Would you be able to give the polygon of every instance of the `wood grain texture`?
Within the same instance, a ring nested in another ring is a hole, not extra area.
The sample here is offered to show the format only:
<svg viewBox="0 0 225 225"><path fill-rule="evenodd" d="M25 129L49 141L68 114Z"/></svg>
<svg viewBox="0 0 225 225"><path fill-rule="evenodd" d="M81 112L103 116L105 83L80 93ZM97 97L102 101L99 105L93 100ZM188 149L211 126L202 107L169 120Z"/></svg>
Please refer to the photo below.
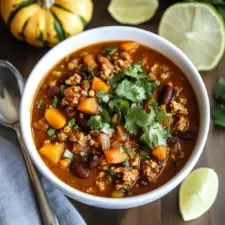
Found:
<svg viewBox="0 0 225 225"><path fill-rule="evenodd" d="M198 219L190 222L183 222L183 221L179 213L178 202L178 188L177 188L164 197L159 200L141 207L125 210L106 210L84 205L80 203L73 201L73 203L84 217L89 225L163 225L225 225L225 165L225 129L215 129L211 123L210 131L204 152L196 167L205 166L215 169L219 176L220 182L219 188L220 186L219 194L214 205L205 215ZM0 59L4 59L9 61L14 64L25 77L27 77L35 64L48 50L47 48L43 49L38 49L30 46L25 43L15 40L9 32L6 26L0 20ZM118 25L107 12L108 0L95 0L94 3L95 8L92 22L88 25L87 29L101 26L112 25ZM212 88L216 79L220 76L225 76L225 56L221 61L219 65L215 70L202 74L207 89L212 104ZM160 2L160 8L154 18L150 21L143 24L138 27L151 31L156 32L158 23L163 10L174 1L166 0ZM17 142L16 138L13 132L7 129L0 127L0 135L5 137L16 144Z"/></svg>

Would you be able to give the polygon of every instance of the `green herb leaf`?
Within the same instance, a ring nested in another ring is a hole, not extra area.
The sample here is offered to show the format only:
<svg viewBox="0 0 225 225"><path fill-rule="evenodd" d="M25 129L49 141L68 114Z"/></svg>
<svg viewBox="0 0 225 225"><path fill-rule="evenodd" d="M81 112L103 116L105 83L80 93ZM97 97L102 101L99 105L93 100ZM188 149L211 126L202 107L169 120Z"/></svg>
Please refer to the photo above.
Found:
<svg viewBox="0 0 225 225"><path fill-rule="evenodd" d="M68 122L68 126L72 128L78 128L78 126L76 122L75 118L71 118Z"/></svg>
<svg viewBox="0 0 225 225"><path fill-rule="evenodd" d="M108 55L112 55L117 51L117 47L115 46L106 46L104 49L104 50Z"/></svg>
<svg viewBox="0 0 225 225"><path fill-rule="evenodd" d="M103 121L109 123L111 122L111 118L109 112L105 109L103 109L100 114L100 116L101 116Z"/></svg>
<svg viewBox="0 0 225 225"><path fill-rule="evenodd" d="M142 100L146 99L145 88L136 83L125 79L117 86L116 91L116 95L122 98L128 99L129 100L133 102L144 101Z"/></svg>
<svg viewBox="0 0 225 225"><path fill-rule="evenodd" d="M58 97L56 96L54 96L52 105L53 105L54 108L57 108L59 101Z"/></svg>
<svg viewBox="0 0 225 225"><path fill-rule="evenodd" d="M99 130L107 134L112 133L113 129L111 127L109 123L104 122L101 116L97 115L93 116L92 115L88 121L88 125L90 126L90 129L95 130Z"/></svg>
<svg viewBox="0 0 225 225"><path fill-rule="evenodd" d="M149 152L142 150L140 151L141 159L144 160L150 159Z"/></svg>
<svg viewBox="0 0 225 225"><path fill-rule="evenodd" d="M154 122L153 124L148 127L145 127L144 132L141 137L140 140L148 146L148 147L153 148L154 148L161 145L166 145L166 141L168 136L169 136L169 133L167 129L163 128L161 124L157 122Z"/></svg>
<svg viewBox="0 0 225 225"><path fill-rule="evenodd" d="M63 156L63 158L71 159L71 161L74 157L74 155L69 149L65 149Z"/></svg>
<svg viewBox="0 0 225 225"><path fill-rule="evenodd" d="M52 128L49 128L47 132L48 136L52 138L52 139L56 138L56 129Z"/></svg>
<svg viewBox="0 0 225 225"><path fill-rule="evenodd" d="M123 162L123 167L128 168L130 168L130 164L128 160L127 160Z"/></svg>
<svg viewBox="0 0 225 225"><path fill-rule="evenodd" d="M214 88L214 96L217 102L218 101L222 103L225 104L225 78L220 78L216 83L216 84Z"/></svg>
<svg viewBox="0 0 225 225"><path fill-rule="evenodd" d="M97 100L100 104L103 103L107 103L109 101L110 97L110 95L109 94L102 91L99 91L96 95Z"/></svg>
<svg viewBox="0 0 225 225"><path fill-rule="evenodd" d="M36 104L37 104L37 108L40 109L42 108L43 104L43 100L41 99L39 99Z"/></svg>
<svg viewBox="0 0 225 225"><path fill-rule="evenodd" d="M143 70L141 66L141 64L137 63L136 64L130 65L128 67L124 72L125 75L133 78L139 79L143 78L147 78L147 75Z"/></svg>
<svg viewBox="0 0 225 225"><path fill-rule="evenodd" d="M127 109L128 111L129 106L130 106L128 101L123 99L115 99L117 98L114 99L109 101L108 105L109 107L112 111L126 113Z"/></svg>
<svg viewBox="0 0 225 225"><path fill-rule="evenodd" d="M139 80L135 83L139 86L144 88L145 90L145 94L147 98L151 98L153 95L156 89L156 83L154 82L152 82L148 79L142 79L140 80Z"/></svg>
<svg viewBox="0 0 225 225"><path fill-rule="evenodd" d="M112 89L115 89L120 82L125 78L125 74L121 72L115 74L113 74L109 76L109 82Z"/></svg>
<svg viewBox="0 0 225 225"><path fill-rule="evenodd" d="M136 153L136 149L134 148L127 148L123 146L122 147L121 146L119 150L121 154L122 153L127 153L131 159L134 158L134 157Z"/></svg>
<svg viewBox="0 0 225 225"><path fill-rule="evenodd" d="M225 127L225 105L221 104L219 104L215 105L212 109L212 116L214 120L215 125L223 127Z"/></svg>

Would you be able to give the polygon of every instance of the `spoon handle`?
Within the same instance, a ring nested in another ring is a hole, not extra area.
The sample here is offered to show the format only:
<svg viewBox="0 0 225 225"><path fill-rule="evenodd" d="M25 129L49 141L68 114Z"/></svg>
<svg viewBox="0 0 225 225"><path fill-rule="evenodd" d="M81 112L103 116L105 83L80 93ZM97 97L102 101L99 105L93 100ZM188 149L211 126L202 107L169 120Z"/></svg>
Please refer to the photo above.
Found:
<svg viewBox="0 0 225 225"><path fill-rule="evenodd" d="M45 192L41 183L39 175L31 160L31 159L26 150L26 149L21 133L20 128L16 127L13 129L15 129L18 139L20 143L23 155L28 169L35 192L40 208L44 224L45 225L59 225L56 215L54 214L52 210L49 202Z"/></svg>

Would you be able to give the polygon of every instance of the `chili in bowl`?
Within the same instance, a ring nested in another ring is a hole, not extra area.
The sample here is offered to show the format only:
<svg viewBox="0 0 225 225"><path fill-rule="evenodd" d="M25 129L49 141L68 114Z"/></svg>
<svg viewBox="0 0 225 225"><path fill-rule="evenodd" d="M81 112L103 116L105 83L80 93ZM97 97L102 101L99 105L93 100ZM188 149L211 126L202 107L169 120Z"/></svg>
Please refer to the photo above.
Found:
<svg viewBox="0 0 225 225"><path fill-rule="evenodd" d="M88 204L109 208L125 208L140 205L151 201L166 193L180 182L195 164L202 150L208 130L209 116L208 99L200 77L192 64L182 53L169 43L153 34L138 29L123 27L101 28L85 32L66 41L53 49L43 58L32 72L27 84L22 102L21 113L21 122L24 138L32 158L40 170L61 189L74 198ZM121 38L112 33L101 38L96 34L96 42L89 40L84 43L80 43L84 37L109 29L122 31ZM40 68L41 77L32 91L32 97L28 96L29 83L34 83ZM54 53L63 51L63 46L67 48L63 53L60 60L54 59ZM27 101L28 97L31 110L27 112ZM53 65L46 65L49 59L54 61ZM74 45L73 51L69 50L69 44ZM141 33L147 36L149 40L142 38ZM180 65L172 57L181 61ZM168 55L165 48L170 55L173 51L173 56ZM195 91L200 88L199 93ZM25 124L25 114L27 115Z"/></svg>

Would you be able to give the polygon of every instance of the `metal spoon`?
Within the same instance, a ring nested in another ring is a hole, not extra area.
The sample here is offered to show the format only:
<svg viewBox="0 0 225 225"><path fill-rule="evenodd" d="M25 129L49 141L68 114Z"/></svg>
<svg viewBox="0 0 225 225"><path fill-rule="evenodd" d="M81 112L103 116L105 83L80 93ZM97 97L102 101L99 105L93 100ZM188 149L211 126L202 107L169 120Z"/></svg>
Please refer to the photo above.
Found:
<svg viewBox="0 0 225 225"><path fill-rule="evenodd" d="M0 125L13 129L16 133L21 146L22 152L29 172L30 176L36 195L40 208L44 224L47 225L59 225L58 221L50 206L49 202L46 195L41 183L39 175L34 166L26 150L22 137L19 124L19 112L20 98L23 91L24 86L24 82L22 77L17 69L13 65L6 61L0 60Z"/></svg>

